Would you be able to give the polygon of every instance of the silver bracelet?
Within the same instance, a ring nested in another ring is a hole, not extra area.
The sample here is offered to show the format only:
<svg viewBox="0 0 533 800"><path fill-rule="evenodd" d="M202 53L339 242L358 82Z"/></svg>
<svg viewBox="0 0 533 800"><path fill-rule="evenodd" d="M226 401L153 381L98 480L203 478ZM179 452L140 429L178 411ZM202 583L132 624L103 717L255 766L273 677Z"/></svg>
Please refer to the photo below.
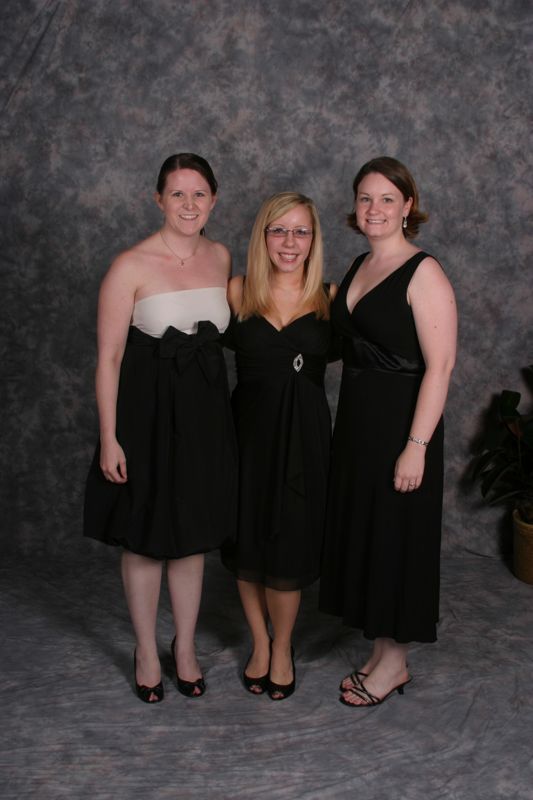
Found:
<svg viewBox="0 0 533 800"><path fill-rule="evenodd" d="M408 441L410 441L426 447L428 446L429 442L416 437L412 435L408 435Z"/></svg>

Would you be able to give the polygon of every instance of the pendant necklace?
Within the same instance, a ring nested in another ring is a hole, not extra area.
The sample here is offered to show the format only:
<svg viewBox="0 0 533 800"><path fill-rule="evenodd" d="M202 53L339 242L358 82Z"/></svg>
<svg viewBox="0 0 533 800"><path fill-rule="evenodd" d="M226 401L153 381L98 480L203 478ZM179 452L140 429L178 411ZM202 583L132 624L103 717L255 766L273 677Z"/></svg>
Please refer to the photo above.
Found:
<svg viewBox="0 0 533 800"><path fill-rule="evenodd" d="M185 257L181 257L168 243L163 236L162 231L158 231L163 242L173 255L178 259L180 268L182 268L185 266L185 262L194 256L198 247L198 242L193 251L190 255Z"/></svg>

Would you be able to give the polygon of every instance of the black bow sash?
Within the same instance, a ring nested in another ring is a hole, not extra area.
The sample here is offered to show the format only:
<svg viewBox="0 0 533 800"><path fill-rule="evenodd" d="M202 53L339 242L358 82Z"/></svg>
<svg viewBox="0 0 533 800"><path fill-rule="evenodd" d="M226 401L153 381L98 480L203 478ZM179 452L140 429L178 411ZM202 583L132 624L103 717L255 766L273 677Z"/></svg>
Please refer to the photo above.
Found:
<svg viewBox="0 0 533 800"><path fill-rule="evenodd" d="M147 334L134 327L130 327L128 338L128 344L136 346L150 346L155 349L159 358L173 360L178 373L182 374L195 360L198 364L207 383L213 383L219 374L221 363L220 335L216 326L210 321L199 321L196 334L187 334L171 326L168 327L162 337L158 339Z"/></svg>
<svg viewBox="0 0 533 800"><path fill-rule="evenodd" d="M210 383L215 381L219 373L221 362L220 356L219 331L211 321L199 321L197 334L186 334L170 326L165 332L159 343L159 356L163 359L174 359L178 372L183 373L190 365L195 358L206 380Z"/></svg>

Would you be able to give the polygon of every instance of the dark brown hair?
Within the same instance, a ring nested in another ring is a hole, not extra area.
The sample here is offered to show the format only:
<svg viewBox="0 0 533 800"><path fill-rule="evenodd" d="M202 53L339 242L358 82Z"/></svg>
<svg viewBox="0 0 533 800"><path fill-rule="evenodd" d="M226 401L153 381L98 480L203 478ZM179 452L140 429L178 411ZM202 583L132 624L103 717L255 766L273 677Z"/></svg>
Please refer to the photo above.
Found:
<svg viewBox="0 0 533 800"><path fill-rule="evenodd" d="M383 156L371 160L364 164L355 177L353 183L354 201L356 200L359 185L366 176L373 173L379 173L389 180L402 194L405 201L412 197L412 204L407 219L407 227L403 229L404 236L409 240L417 235L420 225L428 220L428 214L420 210L418 192L414 179L408 169L399 161L391 157ZM357 224L356 213L354 211L347 216L348 225L358 233L362 233Z"/></svg>
<svg viewBox="0 0 533 800"><path fill-rule="evenodd" d="M169 174L179 169L188 169L196 171L205 179L209 186L213 195L216 195L217 191L218 185L213 172L207 160L193 153L180 153L169 156L163 163L160 170L157 182L156 189L159 194L162 194L165 188L167 178Z"/></svg>

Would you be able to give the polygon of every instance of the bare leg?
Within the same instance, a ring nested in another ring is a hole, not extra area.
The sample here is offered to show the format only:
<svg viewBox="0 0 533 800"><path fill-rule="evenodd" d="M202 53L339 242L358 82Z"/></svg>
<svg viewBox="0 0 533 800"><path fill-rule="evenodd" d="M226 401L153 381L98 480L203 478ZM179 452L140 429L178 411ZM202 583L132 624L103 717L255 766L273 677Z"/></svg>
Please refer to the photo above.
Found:
<svg viewBox="0 0 533 800"><path fill-rule="evenodd" d="M265 593L265 588L262 584L240 580L236 580L243 608L252 637L253 645L252 653L246 666L246 676L259 678L268 674L270 661L270 639L268 629L268 616ZM260 693L263 689L256 687L255 692Z"/></svg>
<svg viewBox="0 0 533 800"><path fill-rule="evenodd" d="M201 677L201 672L196 656L194 639L201 598L204 567L204 558L203 554L199 554L179 559L172 559L167 562L167 578L176 633L175 656L179 678L192 682ZM201 690L197 689L194 694L200 694Z"/></svg>
<svg viewBox="0 0 533 800"><path fill-rule="evenodd" d="M388 638L375 639L380 653L379 659L363 682L365 689L380 700L399 685L408 681L407 660L408 645L398 643ZM368 700L354 692L347 691L342 695L347 702L356 705L368 705Z"/></svg>
<svg viewBox="0 0 533 800"><path fill-rule="evenodd" d="M374 642L371 654L363 666L355 671L360 673L358 680L362 680L371 673L380 661L383 651L383 642L387 640L377 638ZM352 678L352 673L343 679L342 684L343 689L353 688L357 683L357 679Z"/></svg>
<svg viewBox="0 0 533 800"><path fill-rule="evenodd" d="M293 679L293 675L291 655L291 639L300 603L301 591L281 591L265 588L266 602L274 633L270 674L272 682L282 685L290 684Z"/></svg>
<svg viewBox="0 0 533 800"><path fill-rule="evenodd" d="M162 569L162 562L124 550L121 561L121 570L125 594L136 638L136 652L137 670L136 679L139 684L152 687L158 684L161 679L161 669L157 650L156 633L157 612L160 592ZM152 700L157 699L153 694Z"/></svg>

